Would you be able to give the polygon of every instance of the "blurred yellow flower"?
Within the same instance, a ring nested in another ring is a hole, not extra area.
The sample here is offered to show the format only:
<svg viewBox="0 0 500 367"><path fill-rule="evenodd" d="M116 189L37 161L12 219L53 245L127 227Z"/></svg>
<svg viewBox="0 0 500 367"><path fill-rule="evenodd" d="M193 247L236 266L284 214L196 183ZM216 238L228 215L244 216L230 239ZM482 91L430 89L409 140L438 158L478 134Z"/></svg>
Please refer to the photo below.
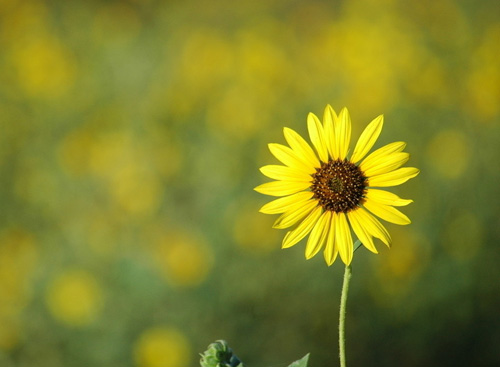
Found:
<svg viewBox="0 0 500 367"><path fill-rule="evenodd" d="M404 230L396 228L391 232L394 243L404 243L404 246L396 246L385 256L376 258L373 262L376 269L375 276L370 281L372 285L369 287L373 298L382 306L394 306L394 301L404 298L406 295L411 294L412 287L418 276L429 263L431 245L428 239L423 234L410 230Z"/></svg>
<svg viewBox="0 0 500 367"><path fill-rule="evenodd" d="M54 36L46 35L39 35L15 46L12 56L12 61L16 68L20 85L23 87L27 94L31 96L47 98L57 98L63 95L74 83L76 71L76 64L69 52L61 41Z"/></svg>
<svg viewBox="0 0 500 367"><path fill-rule="evenodd" d="M477 216L472 213L465 210L461 210L459 211L454 211L452 216L449 219L441 234L441 244L449 255L453 258L460 261L464 261L472 259L479 251L483 242L483 236L484 230L483 225Z"/></svg>
<svg viewBox="0 0 500 367"><path fill-rule="evenodd" d="M2 19L0 26L0 37L7 43L18 43L20 39L28 39L34 36L37 36L47 31L50 26L49 11L48 5L41 1L26 0L22 1L0 1L0 15Z"/></svg>
<svg viewBox="0 0 500 367"><path fill-rule="evenodd" d="M244 139L248 139L257 131L262 128L267 120L265 115L258 109L261 102L256 100L254 91L243 88L234 87L228 89L212 104L208 107L206 117L207 123L213 133L218 134L222 133L230 136L231 140L238 142ZM239 115L237 124L234 123L234 116Z"/></svg>
<svg viewBox="0 0 500 367"><path fill-rule="evenodd" d="M390 255L382 258L378 273L380 277L380 283L390 283L390 277L394 280L405 280L414 276L424 267L428 260L429 250L429 240L420 234L412 231L404 231L397 228L392 232L393 241L406 244L403 246L399 246L392 251Z"/></svg>
<svg viewBox="0 0 500 367"><path fill-rule="evenodd" d="M139 216L146 216L156 211L160 205L162 189L161 183L153 169L149 169L137 162L132 161L116 170L115 175L110 179L111 194L118 204L122 208L128 213Z"/></svg>
<svg viewBox="0 0 500 367"><path fill-rule="evenodd" d="M190 29L189 34L182 42L182 47L177 55L179 56L179 69L176 75L180 80L180 88L189 92L190 99L198 100L198 98L206 98L205 93L212 88L222 82L227 80L231 76L234 63L234 53L230 44L223 35L213 29L207 28L202 29ZM203 60L202 64L199 60Z"/></svg>
<svg viewBox="0 0 500 367"><path fill-rule="evenodd" d="M190 364L191 347L186 337L178 330L171 328L156 327L144 331L137 341L134 350L134 356L135 362L138 367L184 367Z"/></svg>
<svg viewBox="0 0 500 367"><path fill-rule="evenodd" d="M156 244L154 251L155 261L161 273L167 281L174 285L181 286L195 286L204 281L212 268L213 264L213 255L211 250L201 237L193 234L176 230L167 234L161 235Z"/></svg>
<svg viewBox="0 0 500 367"><path fill-rule="evenodd" d="M464 97L464 101L463 106L475 119L480 118L481 122L493 122L500 112L500 64L498 61L500 58L500 51L498 46L500 42L500 23L496 23L488 28L482 40L470 57L471 63L471 70L466 75L466 85L468 92Z"/></svg>
<svg viewBox="0 0 500 367"><path fill-rule="evenodd" d="M20 335L22 332L22 324L21 322L22 312L30 300L31 296L31 281L33 277L38 258L38 251L34 237L29 233L21 229L9 229L3 230L0 234L0 334L0 350L9 350L15 347L19 341Z"/></svg>
<svg viewBox="0 0 500 367"><path fill-rule="evenodd" d="M59 148L59 159L62 167L70 174L76 176L81 176L87 174L89 169L89 152L93 144L95 144L95 138L96 132L90 130L76 130L66 135L62 141Z"/></svg>
<svg viewBox="0 0 500 367"><path fill-rule="evenodd" d="M294 72L294 66L289 56L285 53L286 47L269 35L277 36L278 32L286 32L287 24L278 22L271 18L261 17L259 25L242 29L237 34L237 49L238 61L236 71L237 77L244 85L269 86L281 85L286 82L289 82L290 77ZM266 93L266 98L272 98L275 96L271 93ZM288 34L290 40L294 35ZM264 88L261 92L265 92Z"/></svg>
<svg viewBox="0 0 500 367"><path fill-rule="evenodd" d="M259 254L268 253L274 249L277 238L277 233L269 228L269 218L262 216L256 216L254 210L254 204L251 205L238 199L238 210L231 210L231 220L234 221L233 230L233 237L237 245L248 251Z"/></svg>
<svg viewBox="0 0 500 367"><path fill-rule="evenodd" d="M110 196L123 212L137 218L147 217L155 213L161 202L162 188L160 174L164 172L170 175L175 171L179 155L175 146L157 151L151 142L147 144L145 139L137 137L129 130L122 129L107 133L102 133L94 138L90 147L88 166L91 173L102 179L107 185ZM163 153L172 153L167 156L171 161L168 167L158 167L159 161L157 156ZM81 143L77 140L75 144L86 144L85 135L82 135ZM73 148L78 150L78 145ZM75 158L79 157L75 153Z"/></svg>
<svg viewBox="0 0 500 367"><path fill-rule="evenodd" d="M17 313L24 304L26 296L30 289L29 282L38 260L38 250L33 236L21 229L11 229L0 232L0 300L0 313L8 308L11 304Z"/></svg>
<svg viewBox="0 0 500 367"><path fill-rule="evenodd" d="M70 326L81 327L90 324L97 319L102 307L103 296L101 287L96 279L88 272L84 270L75 269L71 269L58 275L48 286L46 296L46 302L49 310L54 318L63 323Z"/></svg>
<svg viewBox="0 0 500 367"><path fill-rule="evenodd" d="M374 217L377 216L389 222L401 225L410 224L409 218L393 207L409 205L413 200L405 200L392 193L377 188L400 185L419 173L418 169L411 167L399 168L409 160L409 153L402 152L407 143L395 142L378 149L365 157L377 140L383 125L383 115L377 117L369 124L361 135L351 156L347 159L351 135L351 121L348 111L345 107L338 116L329 104L325 109L323 123L311 112L307 118L309 134L317 155L310 146L300 135L288 128L284 128L284 135L290 147L278 144L269 144L270 152L285 165L268 165L261 168L262 173L275 181L260 185L254 189L263 194L282 197L264 205L260 211L266 214L282 213L272 227L280 229L293 227L284 238L282 247L287 248L294 245L310 233L304 256L309 259L316 255L325 244L324 258L329 266L334 263L338 253L345 264L350 264L353 256L353 242L350 226L364 247L377 254L372 237L380 238L389 247L392 239L384 226Z"/></svg>
<svg viewBox="0 0 500 367"><path fill-rule="evenodd" d="M470 155L470 147L471 143L465 134L457 129L447 129L436 134L428 144L427 153L430 162L441 175L448 179L455 179L464 174L469 163Z"/></svg>
<svg viewBox="0 0 500 367"><path fill-rule="evenodd" d="M139 34L142 26L140 17L134 7L126 3L120 2L103 3L96 11L92 28L93 35L95 40L100 43L110 42L111 43L117 43L122 45L126 45L134 41Z"/></svg>
<svg viewBox="0 0 500 367"><path fill-rule="evenodd" d="M22 329L19 321L16 319L4 317L0 314L0 323L2 326L0 329L0 351L7 351L13 349L19 342L21 331Z"/></svg>

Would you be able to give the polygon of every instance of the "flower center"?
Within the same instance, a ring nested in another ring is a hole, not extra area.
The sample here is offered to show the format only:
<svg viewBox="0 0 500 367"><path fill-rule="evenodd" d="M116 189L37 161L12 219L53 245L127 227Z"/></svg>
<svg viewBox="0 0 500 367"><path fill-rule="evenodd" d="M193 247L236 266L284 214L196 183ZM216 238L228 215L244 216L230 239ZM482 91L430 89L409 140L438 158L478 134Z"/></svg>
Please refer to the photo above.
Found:
<svg viewBox="0 0 500 367"><path fill-rule="evenodd" d="M342 192L344 188L344 184L342 180L338 177L336 176L332 178L329 183L329 188L334 192L338 193Z"/></svg>
<svg viewBox="0 0 500 367"><path fill-rule="evenodd" d="M310 190L314 193L313 197L318 200L320 205L326 210L334 211L338 213L342 212L346 213L358 206L362 199L365 193L366 183L366 178L358 166L346 160L331 160L326 163L322 163L321 167L316 169L316 173L312 174L313 180Z"/></svg>

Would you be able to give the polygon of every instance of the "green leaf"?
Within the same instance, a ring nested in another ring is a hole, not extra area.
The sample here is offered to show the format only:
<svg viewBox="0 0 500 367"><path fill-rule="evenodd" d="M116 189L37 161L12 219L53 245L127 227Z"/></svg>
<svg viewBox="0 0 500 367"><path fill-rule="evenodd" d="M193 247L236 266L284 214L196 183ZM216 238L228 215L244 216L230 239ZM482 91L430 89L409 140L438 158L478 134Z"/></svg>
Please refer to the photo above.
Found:
<svg viewBox="0 0 500 367"><path fill-rule="evenodd" d="M287 367L307 367L309 357L309 353L306 355L301 359L294 362Z"/></svg>

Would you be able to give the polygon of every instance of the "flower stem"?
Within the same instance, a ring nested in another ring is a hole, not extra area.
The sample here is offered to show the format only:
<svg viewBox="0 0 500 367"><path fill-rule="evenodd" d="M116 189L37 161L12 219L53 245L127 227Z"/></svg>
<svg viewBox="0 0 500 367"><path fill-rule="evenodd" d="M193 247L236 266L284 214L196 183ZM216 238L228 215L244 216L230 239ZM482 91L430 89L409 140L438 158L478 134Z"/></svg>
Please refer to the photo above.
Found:
<svg viewBox="0 0 500 367"><path fill-rule="evenodd" d="M345 348L345 323L346 307L349 285L350 280L351 276L351 266L346 264L344 275L341 297L340 309L339 316L339 349L340 363L341 367L346 367Z"/></svg>

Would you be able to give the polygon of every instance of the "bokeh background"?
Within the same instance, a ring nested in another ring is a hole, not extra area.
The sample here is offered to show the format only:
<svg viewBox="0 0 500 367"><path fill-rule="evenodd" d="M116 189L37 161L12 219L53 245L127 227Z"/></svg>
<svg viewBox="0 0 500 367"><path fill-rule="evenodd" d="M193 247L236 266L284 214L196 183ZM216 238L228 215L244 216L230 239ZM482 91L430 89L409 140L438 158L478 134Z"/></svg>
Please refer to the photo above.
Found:
<svg viewBox="0 0 500 367"><path fill-rule="evenodd" d="M395 241L390 251L378 242L379 256L360 249L355 254L347 320L347 356L350 366L500 366L499 138L500 94L500 7L498 1L393 1L389 0L321 1L157 1L153 0L77 1L2 0L0 10L0 366L94 366L181 367L198 365L199 354L213 340L225 338L248 367L284 366L311 351L311 366L337 366L337 322L343 267L340 261L328 268L321 256L305 262L303 243L284 251L279 246L284 232L270 229L275 218L257 212L268 199L251 189L266 180L257 169L274 161L267 149L268 142L284 143L282 128L287 125L305 136L308 111L321 116L327 102L338 111L345 105L351 110L354 140L370 120L383 112L386 122L377 146L396 140L407 140L412 165L421 168L421 175L393 191L416 202L403 210L414 220L409 227L387 226Z"/></svg>

